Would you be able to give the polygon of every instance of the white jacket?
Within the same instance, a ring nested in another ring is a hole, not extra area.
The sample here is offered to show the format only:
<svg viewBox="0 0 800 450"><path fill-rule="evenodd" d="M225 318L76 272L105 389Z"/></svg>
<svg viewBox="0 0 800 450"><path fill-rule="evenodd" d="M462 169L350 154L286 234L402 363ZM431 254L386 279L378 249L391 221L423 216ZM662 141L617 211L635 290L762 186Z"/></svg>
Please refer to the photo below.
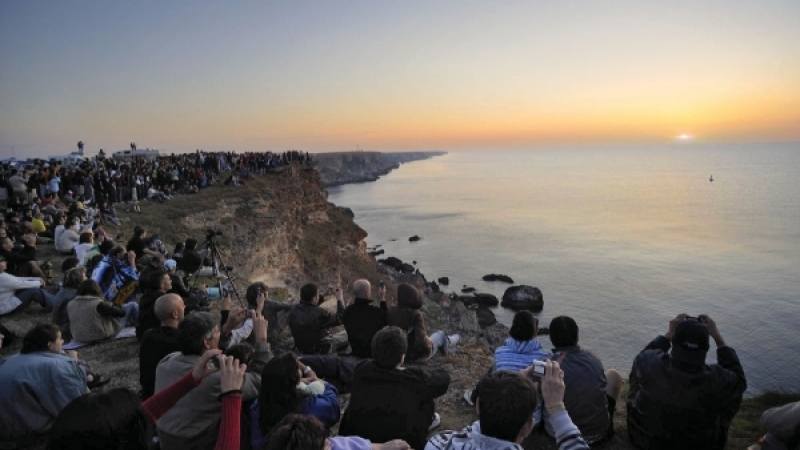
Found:
<svg viewBox="0 0 800 450"><path fill-rule="evenodd" d="M0 274L0 314L6 314L17 308L22 302L14 295L16 291L31 288L41 287L41 279L37 278L32 278L18 277L4 272Z"/></svg>
<svg viewBox="0 0 800 450"><path fill-rule="evenodd" d="M73 251L75 244L79 242L79 235L74 229L70 228L65 228L60 234L56 234L55 249L60 253L69 253Z"/></svg>

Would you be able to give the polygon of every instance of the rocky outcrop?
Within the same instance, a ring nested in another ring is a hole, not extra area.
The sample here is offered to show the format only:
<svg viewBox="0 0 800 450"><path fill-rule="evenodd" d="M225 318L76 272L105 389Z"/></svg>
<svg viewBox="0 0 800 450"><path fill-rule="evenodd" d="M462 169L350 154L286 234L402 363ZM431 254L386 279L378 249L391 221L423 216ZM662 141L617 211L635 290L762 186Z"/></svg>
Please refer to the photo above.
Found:
<svg viewBox="0 0 800 450"><path fill-rule="evenodd" d="M499 301L497 297L491 294L485 293L474 293L475 300L478 305L488 307L493 307L498 305Z"/></svg>
<svg viewBox="0 0 800 450"><path fill-rule="evenodd" d="M418 152L396 153L362 152L340 152L338 153L322 153L313 155L313 159L318 162L316 167L320 174L323 185L328 187L351 183L375 181L392 170L407 162L426 159L445 154L445 152Z"/></svg>
<svg viewBox="0 0 800 450"><path fill-rule="evenodd" d="M440 282L438 283L445 286L449 285L449 277L441 277L436 281Z"/></svg>
<svg viewBox="0 0 800 450"><path fill-rule="evenodd" d="M511 284L515 283L514 282L512 278L506 275L501 274L497 274L491 273L493 274L488 274L482 277L483 280L492 282L493 281L499 281Z"/></svg>
<svg viewBox="0 0 800 450"><path fill-rule="evenodd" d="M504 293L501 304L502 306L517 310L522 309L537 311L543 310L543 296L541 290L536 287L525 285L509 287Z"/></svg>
<svg viewBox="0 0 800 450"><path fill-rule="evenodd" d="M416 242L422 239L419 236L415 235L413 236L408 238L408 241L411 242Z"/></svg>

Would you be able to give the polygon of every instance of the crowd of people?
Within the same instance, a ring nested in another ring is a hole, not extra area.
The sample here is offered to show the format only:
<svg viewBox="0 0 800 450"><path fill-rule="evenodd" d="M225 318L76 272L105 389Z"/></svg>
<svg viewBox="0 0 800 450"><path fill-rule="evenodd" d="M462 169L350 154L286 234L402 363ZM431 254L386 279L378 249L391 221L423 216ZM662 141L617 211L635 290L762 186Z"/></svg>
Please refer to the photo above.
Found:
<svg viewBox="0 0 800 450"><path fill-rule="evenodd" d="M33 173L26 173L25 195L11 194L20 203L0 223L0 320L35 305L53 314L50 323L38 324L24 335L20 353L0 361L0 448L21 448L45 441L50 449L206 449L424 449L428 450L517 449L533 431L548 436L562 449L584 449L603 445L615 437L614 417L623 383L622 374L579 345L579 326L572 317L558 316L548 324L552 351L540 345L538 319L529 311L516 312L506 342L494 351L494 365L463 396L465 404L475 408L479 419L460 430L434 432L442 425L435 402L452 388L447 370L425 368L433 358L451 353L462 337L426 328L422 293L413 285L399 284L394 307L386 304L386 287L381 285L374 297L371 283L363 278L352 283L349 306L341 288L320 289L312 282L301 287L299 303L270 301L268 285L259 282L248 285L241 308L222 289L216 309L209 308L210 287L188 284L190 277L210 271L208 254L193 237L177 245L171 254L141 226L124 246L103 230L100 215L76 214L75 206L104 205L96 212L136 194L138 176L150 172L143 186L172 194L190 177L200 190L203 176L212 178L226 169L258 171L274 163L271 155L197 154L120 167L94 166L79 175L56 171L29 184ZM628 440L639 449L723 449L747 384L741 363L710 317L680 314L635 357L629 376L630 389L626 400ZM139 390L102 387L110 381L72 351L64 351L64 342L90 343L111 339L132 326L139 341ZM798 448L800 406L794 404L766 412L763 419L768 431L760 444L763 449ZM37 260L36 246L51 239L56 250L70 255L61 266L63 281L55 287L50 269ZM285 314L292 340L291 348L275 355L272 350L285 347L276 326L280 314ZM37 231L33 223L48 208L54 228ZM129 175L127 184L104 184L120 173ZM716 344L716 364L706 362L711 340ZM336 302L334 309L320 306L329 294ZM19 339L0 325L0 337ZM350 394L348 407L342 412L341 395ZM67 182L67 193L54 178ZM102 190L93 183L100 173ZM69 207L62 199L74 195ZM330 431L338 424L338 436Z"/></svg>

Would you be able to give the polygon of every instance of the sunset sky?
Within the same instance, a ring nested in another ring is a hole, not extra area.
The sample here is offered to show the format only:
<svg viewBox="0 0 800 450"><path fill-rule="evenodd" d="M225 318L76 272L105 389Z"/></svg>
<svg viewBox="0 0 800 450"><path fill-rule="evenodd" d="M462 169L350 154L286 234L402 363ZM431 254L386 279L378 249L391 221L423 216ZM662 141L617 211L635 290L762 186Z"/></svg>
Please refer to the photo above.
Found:
<svg viewBox="0 0 800 450"><path fill-rule="evenodd" d="M539 145L628 142L670 142L685 134L700 142L733 141L800 141L800 1L465 1L287 1L283 2L161 1L77 1L7 0L0 2L0 156L54 155L74 150L77 140L85 140L88 151L124 149L130 142L171 151L300 149L312 152L363 149L383 151L432 149L516 148Z"/></svg>

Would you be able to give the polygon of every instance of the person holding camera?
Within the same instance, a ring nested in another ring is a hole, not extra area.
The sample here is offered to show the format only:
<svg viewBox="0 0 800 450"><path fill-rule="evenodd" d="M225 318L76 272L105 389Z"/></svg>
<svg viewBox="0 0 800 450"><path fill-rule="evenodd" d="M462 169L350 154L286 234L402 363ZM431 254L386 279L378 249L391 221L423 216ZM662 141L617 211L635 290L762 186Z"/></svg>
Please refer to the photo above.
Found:
<svg viewBox="0 0 800 450"><path fill-rule="evenodd" d="M734 349L726 345L714 321L707 314L692 318L686 314L681 314L670 321L667 333L654 339L635 359L630 376L630 390L627 401L628 417L628 431L630 440L637 448L645 450L673 449L677 448L688 449L720 450L725 448L728 430L733 418L738 411L747 384L742 366ZM709 348L709 335L717 345L717 364L709 365L704 361Z"/></svg>
<svg viewBox="0 0 800 450"><path fill-rule="evenodd" d="M345 309L342 291L338 287L334 290L337 302L337 309L335 314L318 305L324 301L324 295L319 295L316 284L309 283L303 286L300 291L301 301L293 307L289 314L288 323L297 349L304 354L327 354L348 347L348 340L346 331L332 334L329 329L342 324L342 318Z"/></svg>

